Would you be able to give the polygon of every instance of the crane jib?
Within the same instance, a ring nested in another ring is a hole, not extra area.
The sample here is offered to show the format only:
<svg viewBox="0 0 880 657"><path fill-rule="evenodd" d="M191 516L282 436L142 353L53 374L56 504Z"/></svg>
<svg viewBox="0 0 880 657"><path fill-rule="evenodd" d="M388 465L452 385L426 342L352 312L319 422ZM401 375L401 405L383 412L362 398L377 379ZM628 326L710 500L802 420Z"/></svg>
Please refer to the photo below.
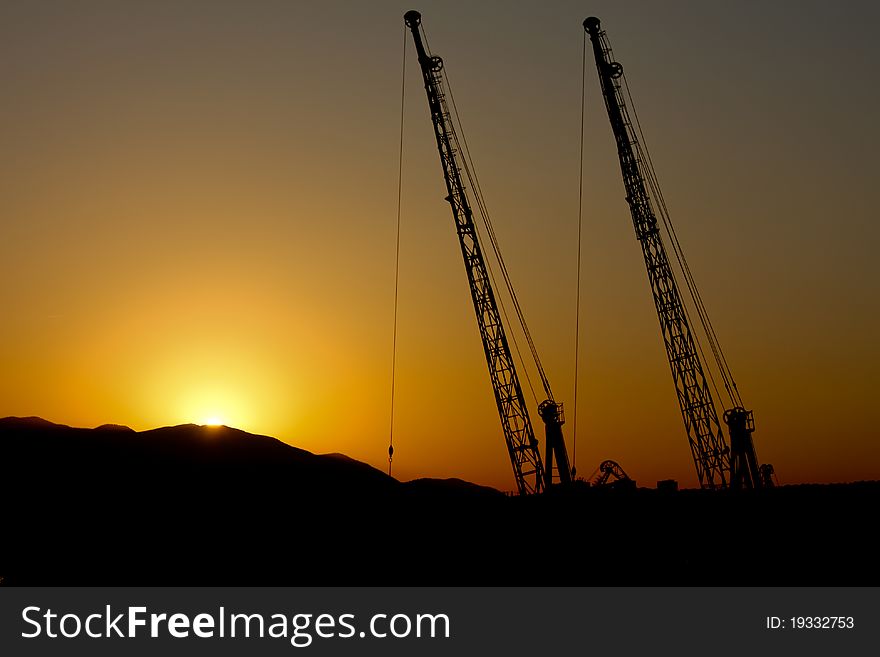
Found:
<svg viewBox="0 0 880 657"><path fill-rule="evenodd" d="M560 480L567 483L570 479L569 465L561 430L562 422L561 405L549 400L543 402L539 411L547 429L546 461L542 460L491 281L473 219L473 213L465 189L456 155L457 138L444 95L441 58L433 56L426 50L420 31L421 17L415 10L404 15L405 25L411 30L423 79L447 191L447 198L454 218L480 334L505 441L520 494L538 493L548 489L552 483L553 459L555 455Z"/></svg>
<svg viewBox="0 0 880 657"><path fill-rule="evenodd" d="M754 427L751 412L737 406L725 412L724 419L730 430L732 447L727 446L699 353L699 344L691 329L687 311L681 297L658 226L645 178L656 185L656 177L643 175L644 157L618 81L623 75L623 67L611 59L611 47L597 17L589 17L584 22L584 27L590 38L604 100L617 147L621 172L636 235L641 246L668 360L699 481L702 488L761 487L761 482L751 436ZM685 275L692 295L695 287L686 268ZM697 306L702 322L705 311Z"/></svg>

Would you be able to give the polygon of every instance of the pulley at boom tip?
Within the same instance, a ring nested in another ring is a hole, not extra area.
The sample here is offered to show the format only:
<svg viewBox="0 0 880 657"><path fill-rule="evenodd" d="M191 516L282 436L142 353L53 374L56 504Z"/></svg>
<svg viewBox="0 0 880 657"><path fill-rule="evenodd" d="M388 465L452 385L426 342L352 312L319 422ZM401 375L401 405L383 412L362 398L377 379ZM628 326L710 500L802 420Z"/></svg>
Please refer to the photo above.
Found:
<svg viewBox="0 0 880 657"><path fill-rule="evenodd" d="M414 10L410 10L404 14L404 18L406 26L411 28L420 24L421 20L421 16L420 12Z"/></svg>
<svg viewBox="0 0 880 657"><path fill-rule="evenodd" d="M583 21L583 25L586 31L591 34L599 32L600 28L600 20L596 17L592 16L587 18Z"/></svg>

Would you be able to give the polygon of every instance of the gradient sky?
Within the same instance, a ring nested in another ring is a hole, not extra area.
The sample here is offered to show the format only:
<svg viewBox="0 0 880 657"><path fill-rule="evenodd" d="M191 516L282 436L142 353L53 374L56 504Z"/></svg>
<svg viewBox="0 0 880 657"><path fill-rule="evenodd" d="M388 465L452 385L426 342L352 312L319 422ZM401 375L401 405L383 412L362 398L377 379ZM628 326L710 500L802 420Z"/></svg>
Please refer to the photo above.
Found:
<svg viewBox="0 0 880 657"><path fill-rule="evenodd" d="M875 32L880 10L869 2L290 2L249 2L5 2L0 5L0 277L0 415L35 415L81 427L116 421L141 429L213 418L318 452L343 452L384 469L388 437L399 115L404 11L420 9L432 50L444 58L489 209L557 398L566 402L571 437L582 24L587 14L600 17L628 78L667 202L746 403L755 410L759 459L774 464L782 483L880 478L877 416L880 281L874 253L880 246L876 198L880 51ZM514 488L467 288L411 40L408 36L395 446L397 477L460 477L506 489ZM586 86L582 327L577 463L582 476L612 457L643 486L670 477L692 487L696 479L620 177L613 142L591 59Z"/></svg>

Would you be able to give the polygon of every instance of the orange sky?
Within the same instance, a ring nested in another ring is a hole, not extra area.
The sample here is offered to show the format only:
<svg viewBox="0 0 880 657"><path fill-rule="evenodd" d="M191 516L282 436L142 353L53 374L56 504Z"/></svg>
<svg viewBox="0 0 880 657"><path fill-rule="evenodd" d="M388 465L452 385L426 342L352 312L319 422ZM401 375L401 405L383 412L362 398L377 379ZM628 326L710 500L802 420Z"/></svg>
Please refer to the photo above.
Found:
<svg viewBox="0 0 880 657"><path fill-rule="evenodd" d="M880 15L870 2L831 6L814 3L559 3L375 2L284 3L268 2L90 3L45 6L7 1L0 10L0 144L0 277L0 367L0 415L35 415L81 427L116 421L138 429L214 418L318 452L343 452L384 469L388 435L401 51L405 10L420 9L432 50L444 57L492 218L553 387L572 418L576 222L582 19L599 15L625 68L673 218L746 402L756 412L758 457L774 464L782 483L880 478L876 406L880 285L873 252L880 240L875 206L878 90L874 82L880 54L872 29ZM493 401L411 43L408 54L395 445L397 477L456 476L511 490L513 481ZM592 63L588 61L578 469L583 476L611 457L644 486L666 477L697 485Z"/></svg>

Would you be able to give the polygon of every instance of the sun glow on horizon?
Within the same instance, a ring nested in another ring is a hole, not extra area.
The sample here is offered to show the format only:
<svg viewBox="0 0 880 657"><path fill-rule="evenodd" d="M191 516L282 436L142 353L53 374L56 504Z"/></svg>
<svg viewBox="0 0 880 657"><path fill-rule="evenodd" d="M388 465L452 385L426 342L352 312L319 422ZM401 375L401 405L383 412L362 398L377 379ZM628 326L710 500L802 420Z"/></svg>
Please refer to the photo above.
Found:
<svg viewBox="0 0 880 657"><path fill-rule="evenodd" d="M247 430L252 430L256 415L253 404L253 391L229 378L214 375L214 381L209 383L194 376L188 380L179 381L180 388L177 397L177 414L184 422L194 422L205 427L216 427L227 426Z"/></svg>

